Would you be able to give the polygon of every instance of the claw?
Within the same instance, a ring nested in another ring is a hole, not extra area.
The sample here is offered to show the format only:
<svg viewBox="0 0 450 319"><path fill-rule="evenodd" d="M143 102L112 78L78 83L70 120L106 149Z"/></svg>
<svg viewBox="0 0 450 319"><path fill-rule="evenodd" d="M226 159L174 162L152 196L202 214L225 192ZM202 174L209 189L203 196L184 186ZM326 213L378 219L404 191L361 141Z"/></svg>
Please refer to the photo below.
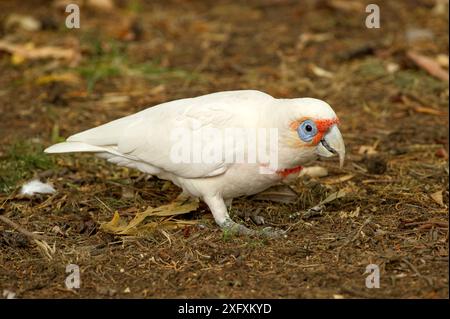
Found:
<svg viewBox="0 0 450 319"><path fill-rule="evenodd" d="M287 232L283 230L275 228L270 227L266 227L261 230L262 235L269 238L287 238Z"/></svg>
<svg viewBox="0 0 450 319"><path fill-rule="evenodd" d="M258 225L262 225L265 224L265 221L263 217L258 215L250 215L250 217L254 223Z"/></svg>
<svg viewBox="0 0 450 319"><path fill-rule="evenodd" d="M221 226L222 229L234 235L255 236L259 236L267 238L287 238L286 231L270 227L266 227L258 231L250 229L245 226L235 222L228 218Z"/></svg>

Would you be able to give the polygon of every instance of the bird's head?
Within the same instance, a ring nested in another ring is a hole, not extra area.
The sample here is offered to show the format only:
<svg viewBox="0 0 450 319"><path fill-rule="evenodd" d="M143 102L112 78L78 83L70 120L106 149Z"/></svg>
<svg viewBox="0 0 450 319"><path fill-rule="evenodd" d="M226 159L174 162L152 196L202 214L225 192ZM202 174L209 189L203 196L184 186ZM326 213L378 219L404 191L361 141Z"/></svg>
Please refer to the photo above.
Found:
<svg viewBox="0 0 450 319"><path fill-rule="evenodd" d="M341 134L338 128L339 120L330 105L321 100L310 98L298 98L296 99L282 100L287 107L287 112L284 112L283 120L285 129L282 139L283 144L290 149L290 154L296 154L301 161L307 161L318 156L327 157L338 155L341 167L343 166L345 155L345 145Z"/></svg>

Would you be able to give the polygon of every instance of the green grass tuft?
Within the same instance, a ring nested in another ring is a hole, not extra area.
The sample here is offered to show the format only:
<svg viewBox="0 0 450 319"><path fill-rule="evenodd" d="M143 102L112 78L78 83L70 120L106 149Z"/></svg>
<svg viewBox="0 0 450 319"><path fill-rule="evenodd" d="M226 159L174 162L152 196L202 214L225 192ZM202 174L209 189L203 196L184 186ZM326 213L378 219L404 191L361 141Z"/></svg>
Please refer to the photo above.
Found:
<svg viewBox="0 0 450 319"><path fill-rule="evenodd" d="M97 82L111 77L128 76L141 77L148 80L155 80L161 83L176 79L191 80L196 80L200 79L200 75L194 72L180 69L163 67L159 64L157 60L153 60L141 63L134 63L130 61L126 52L126 48L123 44L116 41L108 41L102 46L100 40L89 40L92 54L90 58L86 59L82 65L77 68L78 73L86 80L88 93L92 93Z"/></svg>
<svg viewBox="0 0 450 319"><path fill-rule="evenodd" d="M31 178L36 172L53 168L55 164L54 159L43 152L43 147L40 145L33 144L29 142L18 142L9 147L6 152L5 155L0 158L0 192L7 193L11 192L17 185L19 181Z"/></svg>

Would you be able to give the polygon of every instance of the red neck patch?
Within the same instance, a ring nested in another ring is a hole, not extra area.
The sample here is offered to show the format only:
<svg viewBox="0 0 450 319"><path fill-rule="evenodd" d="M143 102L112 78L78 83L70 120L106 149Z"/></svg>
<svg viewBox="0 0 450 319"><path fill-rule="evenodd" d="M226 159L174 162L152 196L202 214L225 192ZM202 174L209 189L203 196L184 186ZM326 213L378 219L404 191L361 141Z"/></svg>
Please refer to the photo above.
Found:
<svg viewBox="0 0 450 319"><path fill-rule="evenodd" d="M284 178L285 178L291 174L295 173L299 173L303 168L302 166L296 166L298 167L284 169L280 170L277 170L276 173Z"/></svg>

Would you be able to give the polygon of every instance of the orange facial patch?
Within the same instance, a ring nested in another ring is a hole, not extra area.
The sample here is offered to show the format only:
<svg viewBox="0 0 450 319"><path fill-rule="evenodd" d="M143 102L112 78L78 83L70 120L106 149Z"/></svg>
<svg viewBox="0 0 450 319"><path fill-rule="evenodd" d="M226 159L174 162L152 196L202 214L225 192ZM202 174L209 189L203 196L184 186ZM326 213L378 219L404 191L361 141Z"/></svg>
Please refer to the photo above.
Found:
<svg viewBox="0 0 450 319"><path fill-rule="evenodd" d="M328 130L331 126L335 124L339 124L339 120L338 118L332 119L320 119L316 120L309 118L301 118L301 119L291 122L289 126L292 130L297 131L298 128L300 124L304 121L308 119L311 119L315 123L318 130L317 134L311 142L312 145L316 145L322 138L323 136Z"/></svg>

